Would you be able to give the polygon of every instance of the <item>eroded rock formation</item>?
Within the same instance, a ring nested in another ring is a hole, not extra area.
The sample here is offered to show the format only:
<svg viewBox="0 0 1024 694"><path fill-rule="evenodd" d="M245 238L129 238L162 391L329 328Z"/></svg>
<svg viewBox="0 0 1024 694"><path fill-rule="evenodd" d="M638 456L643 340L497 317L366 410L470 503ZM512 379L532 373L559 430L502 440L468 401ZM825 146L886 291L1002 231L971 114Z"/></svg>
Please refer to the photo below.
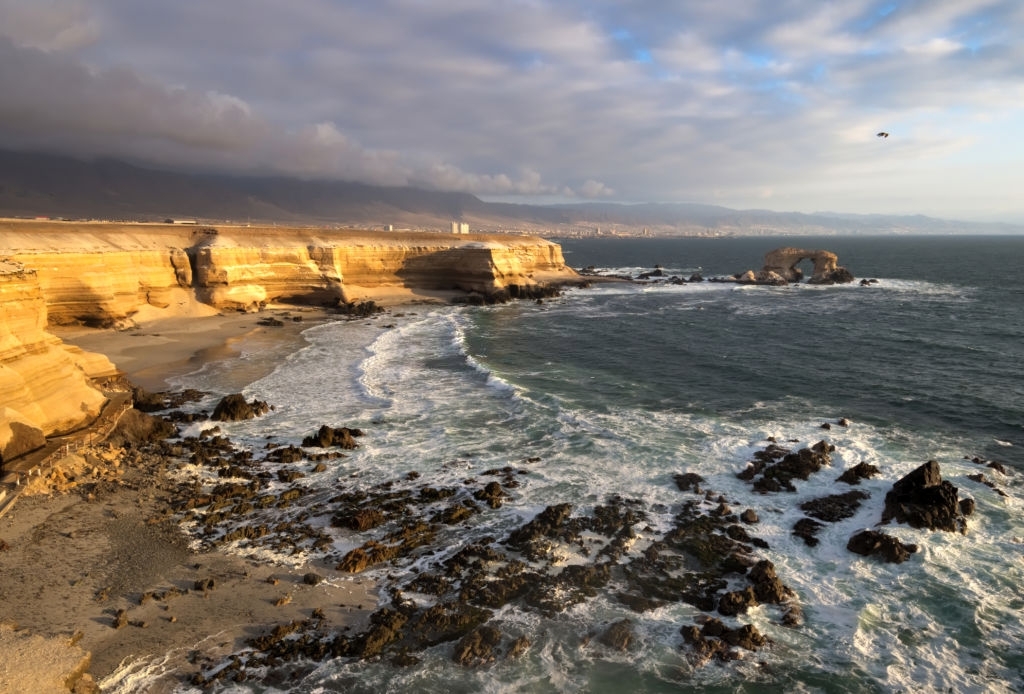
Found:
<svg viewBox="0 0 1024 694"><path fill-rule="evenodd" d="M846 269L838 265L838 256L832 252L821 250L809 250L786 247L773 250L766 254L763 271L776 273L788 282L796 282L802 280L803 274L798 265L801 261L810 259L813 263L813 275L807 282L815 284L830 284L851 282L854 278Z"/></svg>
<svg viewBox="0 0 1024 694"><path fill-rule="evenodd" d="M216 309L253 311L276 301L323 305L380 300L395 302L436 298L438 294L458 292L525 294L525 288L579 281L579 276L565 265L560 246L536 237L485 235L458 236L438 233L399 233L244 227L176 227L167 225L85 224L0 222L0 257L8 257L36 270L53 324L78 323L108 327L122 324L137 315L151 318L152 310L175 304L200 302Z"/></svg>
<svg viewBox="0 0 1024 694"><path fill-rule="evenodd" d="M800 249L791 247L785 247L770 251L765 256L763 268L757 272L750 270L736 276L736 281L745 284L775 285L779 286L803 280L804 274L798 265L805 260L813 261L813 274L807 281L812 284L837 284L853 282L854 277L846 268L839 266L837 255L829 251Z"/></svg>
<svg viewBox="0 0 1024 694"><path fill-rule="evenodd" d="M44 436L73 429L98 415L106 399L90 382L90 377L111 375L116 371L108 360L98 355L87 355L77 348L69 348L59 339L46 331L47 311L42 290L36 273L16 262L0 261L0 462L42 446Z"/></svg>

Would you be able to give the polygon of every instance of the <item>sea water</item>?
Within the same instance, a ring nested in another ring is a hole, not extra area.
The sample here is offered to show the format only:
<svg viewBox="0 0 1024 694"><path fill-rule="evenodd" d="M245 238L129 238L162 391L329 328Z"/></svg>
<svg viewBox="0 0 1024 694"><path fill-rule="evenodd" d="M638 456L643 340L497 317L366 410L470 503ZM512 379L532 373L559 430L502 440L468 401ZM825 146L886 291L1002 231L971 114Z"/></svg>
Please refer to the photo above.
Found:
<svg viewBox="0 0 1024 694"><path fill-rule="evenodd" d="M540 303L522 302L490 307L418 307L382 318L324 324L305 332L309 345L284 359L272 374L246 387L245 395L270 402L275 410L258 420L221 425L230 438L255 449L271 441L296 443L324 423L363 429L359 448L321 473L298 480L309 490L305 503L322 503L336 484L372 486L416 471L424 482L455 485L488 469L512 466L527 470L503 507L446 530L441 551L369 573L385 586L438 563L481 536L505 536L550 504L568 502L582 512L616 494L645 502L653 531L665 531L684 497L672 480L678 472L695 472L738 508L756 508L761 520L751 531L770 545L757 555L771 560L804 609L805 624L787 628L765 607L742 616L772 640L768 647L739 661L696 667L683 647L678 627L692 623L698 610L680 603L637 615L604 593L551 618L507 606L496 618L506 633L527 635L533 646L523 658L471 670L450 662L450 644L430 649L413 668L345 660L322 662L286 690L297 692L483 691L574 692L762 691L849 692L907 691L1024 692L1024 290L1019 273L1024 237L733 238L731 239L598 239L561 241L569 265L634 276L659 264L665 275L719 277L759 266L766 251L785 245L832 250L856 277L878 280L870 285L759 287L722 283L598 283ZM844 548L852 533L878 524L885 494L895 480L928 460L938 460L943 476L978 504L965 535L887 525L884 530L921 549L898 566L854 555ZM824 439L836 446L832 465L788 493L760 496L736 476L770 436L796 448ZM852 518L826 525L815 548L791 535L801 502L848 489L835 483L839 472L863 460L883 471L859 487L871 495ZM635 622L637 641L625 654L589 642L584 636L624 616ZM180 385L216 391L223 363L180 379ZM332 527L332 557L361 544L365 538ZM261 559L297 564L316 557L308 553L271 555L260 549ZM223 686L223 692L255 692L283 690L251 682ZM966 459L975 456L1005 464L1007 476ZM981 471L1003 492L967 479Z"/></svg>

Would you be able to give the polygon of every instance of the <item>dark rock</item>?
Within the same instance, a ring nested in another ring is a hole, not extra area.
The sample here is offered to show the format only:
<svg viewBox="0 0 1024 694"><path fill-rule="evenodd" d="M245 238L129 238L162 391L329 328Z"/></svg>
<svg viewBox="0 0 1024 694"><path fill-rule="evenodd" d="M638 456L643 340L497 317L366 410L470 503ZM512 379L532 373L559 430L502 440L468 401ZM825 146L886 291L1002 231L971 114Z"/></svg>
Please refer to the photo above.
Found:
<svg viewBox="0 0 1024 694"><path fill-rule="evenodd" d="M732 646L739 647L752 651L755 651L767 644L767 640L753 624L747 624L735 629L728 630L721 636L722 640Z"/></svg>
<svg viewBox="0 0 1024 694"><path fill-rule="evenodd" d="M695 473L682 473L674 475L674 480L678 488L682 491L692 491L695 493L700 493L700 489L699 485L705 481L703 477Z"/></svg>
<svg viewBox="0 0 1024 694"><path fill-rule="evenodd" d="M916 528L966 532L966 522L960 510L958 499L958 489L948 481L942 480L939 465L936 461L929 461L893 484L885 499L885 507L882 514L882 524L895 519Z"/></svg>
<svg viewBox="0 0 1024 694"><path fill-rule="evenodd" d="M333 428L323 424L316 434L303 438L302 447L318 447L322 448L337 447L350 450L359 447L353 438L363 436L362 430L344 427L338 428Z"/></svg>
<svg viewBox="0 0 1024 694"><path fill-rule="evenodd" d="M753 587L748 587L741 590L726 592L720 599L718 606L718 612L725 616L734 616L738 614L745 613L751 607L755 607L758 603Z"/></svg>
<svg viewBox="0 0 1024 694"><path fill-rule="evenodd" d="M880 474L880 470L875 466L863 461L850 468L846 469L837 480L851 485L858 485L862 479L868 479Z"/></svg>
<svg viewBox="0 0 1024 694"><path fill-rule="evenodd" d="M384 308L377 305L374 301L352 302L344 302L339 300L336 309L337 313L353 318L363 318L370 317L376 314L384 312Z"/></svg>
<svg viewBox="0 0 1024 694"><path fill-rule="evenodd" d="M967 517L973 515L976 508L976 503L974 499L970 498L965 498L959 501L960 510L963 516Z"/></svg>
<svg viewBox="0 0 1024 694"><path fill-rule="evenodd" d="M905 545L899 539L887 534L871 530L862 530L851 537L846 547L850 551L865 556L878 556L890 563L901 563L907 560L911 554L917 551L917 546L912 544Z"/></svg>
<svg viewBox="0 0 1024 694"><path fill-rule="evenodd" d="M314 572L307 572L303 577L303 582L308 585L316 586L324 580L324 577Z"/></svg>
<svg viewBox="0 0 1024 694"><path fill-rule="evenodd" d="M816 546L820 543L816 536L819 531L824 527L824 524L809 518L802 518L795 523L792 534L804 540L805 544L812 547Z"/></svg>
<svg viewBox="0 0 1024 694"><path fill-rule="evenodd" d="M836 522L853 516L863 500L869 498L869 494L855 489L845 493L810 500L801 504L799 508L810 516L819 520L830 522Z"/></svg>
<svg viewBox="0 0 1024 694"><path fill-rule="evenodd" d="M792 483L793 479L807 480L810 475L831 464L830 452L835 448L823 440L809 448L804 448L794 453L787 453L777 462L763 466L763 476L754 481L754 490L762 492L774 492L783 490L796 491L796 487Z"/></svg>
<svg viewBox="0 0 1024 694"><path fill-rule="evenodd" d="M599 638L600 642L609 647L619 651L627 651L635 638L634 629L634 622L629 619L622 619L613 623L603 632Z"/></svg>
<svg viewBox="0 0 1024 694"><path fill-rule="evenodd" d="M745 509L740 515L740 520L747 524L755 524L759 523L759 518L757 513L752 509Z"/></svg>
<svg viewBox="0 0 1024 694"><path fill-rule="evenodd" d="M510 646L506 658L509 659L517 659L526 653L532 645L529 639L525 636L519 636Z"/></svg>
<svg viewBox="0 0 1024 694"><path fill-rule="evenodd" d="M477 666L494 661L496 656L495 650L501 640L501 632L492 626L484 625L464 636L456 645L452 658L457 664L468 667Z"/></svg>
<svg viewBox="0 0 1024 694"><path fill-rule="evenodd" d="M749 571L748 578L752 584L755 596L758 602L764 604L779 604L794 596L793 591L782 583L778 577L773 563L768 560L761 560Z"/></svg>
<svg viewBox="0 0 1024 694"><path fill-rule="evenodd" d="M615 596L620 602L628 607L635 612L643 612L660 608L668 603L663 600L659 600L643 596L630 593L620 593Z"/></svg>
<svg viewBox="0 0 1024 694"><path fill-rule="evenodd" d="M212 578L206 578L204 579L197 579L194 583L194 590L206 592L215 589L215 580Z"/></svg>
<svg viewBox="0 0 1024 694"><path fill-rule="evenodd" d="M217 405L211 418L215 421L239 421L252 419L269 411L267 403L253 399L252 403L247 402L242 394L236 393L224 397Z"/></svg>
<svg viewBox="0 0 1024 694"><path fill-rule="evenodd" d="M490 482L482 489L474 493L474 498L482 501L486 501L491 508L495 509L500 507L505 496L501 486L498 482Z"/></svg>
<svg viewBox="0 0 1024 694"><path fill-rule="evenodd" d="M383 524L386 520L384 513L377 509L371 508L358 509L348 513L340 513L335 515L332 519L331 523L336 527L345 527L358 532L369 530Z"/></svg>

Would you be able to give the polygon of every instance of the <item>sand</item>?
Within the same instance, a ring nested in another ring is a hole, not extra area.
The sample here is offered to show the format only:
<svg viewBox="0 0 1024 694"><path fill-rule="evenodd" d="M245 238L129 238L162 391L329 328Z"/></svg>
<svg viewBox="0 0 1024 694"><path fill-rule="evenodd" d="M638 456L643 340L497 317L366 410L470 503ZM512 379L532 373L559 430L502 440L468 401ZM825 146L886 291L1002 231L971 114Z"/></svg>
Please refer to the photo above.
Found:
<svg viewBox="0 0 1024 694"><path fill-rule="evenodd" d="M188 539L165 513L175 487L164 473L168 462L151 456L125 456L115 465L116 452L101 450L67 460L84 484L65 491L35 496L23 494L0 522L0 623L15 623L21 636L44 637L55 651L81 649L91 654L90 673L105 691L135 691L134 678L145 675L148 692L170 691L180 678L243 646L246 639L264 633L277 624L310 617L314 609L323 609L327 626L339 629L361 627L378 601L369 582L320 566L286 567L269 565L219 551L200 553L189 550ZM284 311L199 317L181 316L148 323L126 332L60 329L62 339L105 354L137 384L154 391L166 390L166 378L194 370L210 359L231 359L240 345L258 344L268 355L236 373L240 388L272 369L277 359L302 344L301 331L326 318L322 312L294 308ZM0 659L7 669L0 684L40 681L32 670L48 660L14 661L15 646L0 637ZM256 322L271 315L280 318L284 327L261 327ZM144 593L169 591L176 597L143 600ZM213 590L195 590L196 580L214 579ZM311 571L327 579L311 586L302 578ZM113 627L118 610L126 610L127 626Z"/></svg>

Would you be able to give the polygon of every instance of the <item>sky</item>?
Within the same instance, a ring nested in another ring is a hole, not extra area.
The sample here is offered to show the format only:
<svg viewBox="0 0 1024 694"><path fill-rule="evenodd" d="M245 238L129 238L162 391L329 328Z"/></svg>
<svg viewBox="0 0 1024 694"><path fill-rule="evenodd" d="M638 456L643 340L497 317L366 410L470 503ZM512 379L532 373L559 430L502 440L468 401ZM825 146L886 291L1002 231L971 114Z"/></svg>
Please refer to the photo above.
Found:
<svg viewBox="0 0 1024 694"><path fill-rule="evenodd" d="M690 202L781 211L921 214L958 220L1024 222L1024 2L1017 0L96 0L0 0L0 148L119 158L156 168L344 180L472 193L485 199L518 202Z"/></svg>

